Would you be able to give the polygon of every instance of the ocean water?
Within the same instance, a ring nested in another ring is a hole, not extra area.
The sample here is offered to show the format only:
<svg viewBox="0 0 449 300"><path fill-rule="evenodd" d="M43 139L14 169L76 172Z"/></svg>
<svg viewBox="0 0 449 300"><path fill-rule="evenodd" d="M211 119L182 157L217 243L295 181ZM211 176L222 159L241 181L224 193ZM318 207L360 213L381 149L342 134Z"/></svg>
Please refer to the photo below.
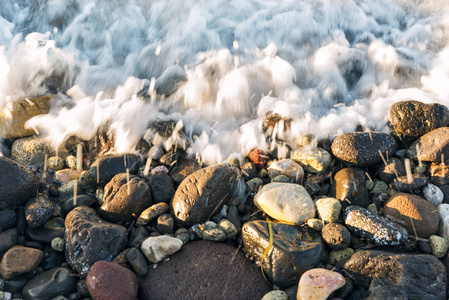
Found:
<svg viewBox="0 0 449 300"><path fill-rule="evenodd" d="M56 92L50 114L31 119L26 125L35 128L56 146L72 135L88 140L102 129L115 138L115 152L132 151L141 137L168 149L175 145L186 148L189 155L209 164L225 161L231 157L243 158L251 149L277 150L279 157L285 155L287 146L294 148L305 134L312 134L316 139L331 138L362 125L366 130L388 131L388 111L393 103L407 98L449 105L449 0L306 0L284 1L260 0L195 0L127 0L5 0L0 7L0 106L4 109L11 101ZM165 139L148 131L148 124L157 120L172 120L178 123L171 138ZM268 131L263 126L266 115L277 115L281 120Z"/></svg>

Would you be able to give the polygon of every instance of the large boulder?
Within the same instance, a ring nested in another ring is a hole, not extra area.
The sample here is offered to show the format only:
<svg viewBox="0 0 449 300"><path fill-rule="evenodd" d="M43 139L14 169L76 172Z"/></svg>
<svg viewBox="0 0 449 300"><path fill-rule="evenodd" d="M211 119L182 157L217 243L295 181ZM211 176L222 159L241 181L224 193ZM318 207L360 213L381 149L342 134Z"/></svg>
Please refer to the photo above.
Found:
<svg viewBox="0 0 449 300"><path fill-rule="evenodd" d="M239 184L239 179L240 175L238 169L234 166L230 164L217 164L194 172L184 179L177 189L171 204L172 213L178 223L186 226L190 226L204 221L211 217L215 212L219 212L223 205L227 204L234 194Z"/></svg>
<svg viewBox="0 0 449 300"><path fill-rule="evenodd" d="M29 198L35 197L38 189L38 179L33 173L21 165L6 157L0 156L0 207L11 207L24 205Z"/></svg>

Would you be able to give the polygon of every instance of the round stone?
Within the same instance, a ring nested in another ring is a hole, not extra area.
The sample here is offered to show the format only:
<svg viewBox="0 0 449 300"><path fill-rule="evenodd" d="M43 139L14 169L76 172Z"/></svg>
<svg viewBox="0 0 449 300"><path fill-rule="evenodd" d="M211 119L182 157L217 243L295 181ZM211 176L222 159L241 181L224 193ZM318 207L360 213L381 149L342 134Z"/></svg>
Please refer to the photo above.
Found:
<svg viewBox="0 0 449 300"><path fill-rule="evenodd" d="M331 155L325 150L319 147L315 148L303 147L305 148L299 148L292 151L290 155L290 158L301 165L304 169L306 171L310 173L318 173L328 169L331 163Z"/></svg>
<svg viewBox="0 0 449 300"><path fill-rule="evenodd" d="M51 241L51 245L52 249L59 252L63 252L65 247L65 240L63 238L57 237Z"/></svg>
<svg viewBox="0 0 449 300"><path fill-rule="evenodd" d="M304 175L304 171L301 165L290 159L283 159L278 161L271 163L268 169L268 173L271 178L274 178L279 175L284 175L290 178L290 182L298 182L296 183L302 182Z"/></svg>
<svg viewBox="0 0 449 300"><path fill-rule="evenodd" d="M443 202L444 196L443 192L436 186L430 183L425 187L423 189L424 198L430 202L435 206L437 206Z"/></svg>
<svg viewBox="0 0 449 300"><path fill-rule="evenodd" d="M287 300L289 299L287 294L284 291L280 290L273 290L263 296L261 300Z"/></svg>
<svg viewBox="0 0 449 300"><path fill-rule="evenodd" d="M11 228L15 225L17 218L15 211L11 209L1 209L0 212L0 228L2 232Z"/></svg>
<svg viewBox="0 0 449 300"><path fill-rule="evenodd" d="M47 167L55 171L60 170L64 168L64 160L58 156L54 156L47 159Z"/></svg>
<svg viewBox="0 0 449 300"><path fill-rule="evenodd" d="M322 231L324 224L323 226L323 221L319 219L314 218L307 220L307 225L311 228L317 231Z"/></svg>
<svg viewBox="0 0 449 300"><path fill-rule="evenodd" d="M344 286L346 281L344 277L340 274L336 272L320 268L315 268L317 269L312 269L304 273L301 277L299 281L298 289L297 294L297 299L326 299L335 291Z"/></svg>
<svg viewBox="0 0 449 300"><path fill-rule="evenodd" d="M166 257L178 251L182 247L183 243L180 239L164 235L160 236L150 237L143 241L141 248L142 252L149 261L153 263L157 263Z"/></svg>
<svg viewBox="0 0 449 300"><path fill-rule="evenodd" d="M340 201L334 198L330 197L325 197L327 198L321 198L319 199L315 202L316 208L317 213L319 218L324 221L329 223L332 222L336 222L339 218L342 207Z"/></svg>
<svg viewBox="0 0 449 300"><path fill-rule="evenodd" d="M335 265L339 262L348 259L355 253L353 249L351 248L346 248L344 249L338 250L334 250L330 251L329 256L329 261L328 259L329 264L334 265Z"/></svg>
<svg viewBox="0 0 449 300"><path fill-rule="evenodd" d="M233 239L237 236L238 232L238 230L235 226L231 221L226 219L223 219L219 221L218 226L222 229L225 234L226 239Z"/></svg>
<svg viewBox="0 0 449 300"><path fill-rule="evenodd" d="M350 243L351 239L351 235L349 231L343 225L336 223L329 223L324 226L322 230L322 236L325 241L330 248L336 250L340 250L348 247Z"/></svg>

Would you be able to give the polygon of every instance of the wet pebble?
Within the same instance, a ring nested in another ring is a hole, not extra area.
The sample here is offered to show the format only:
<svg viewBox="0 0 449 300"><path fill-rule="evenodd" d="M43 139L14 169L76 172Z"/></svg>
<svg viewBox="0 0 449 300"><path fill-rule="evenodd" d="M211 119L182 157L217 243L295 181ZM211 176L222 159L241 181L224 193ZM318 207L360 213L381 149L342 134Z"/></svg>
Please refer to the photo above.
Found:
<svg viewBox="0 0 449 300"><path fill-rule="evenodd" d="M318 217L322 220L329 223L332 222L336 222L339 218L342 207L340 201L334 198L330 197L324 197L326 198L321 198L316 201L315 204Z"/></svg>
<svg viewBox="0 0 449 300"><path fill-rule="evenodd" d="M147 275L148 269L148 265L147 261L141 251L136 248L131 248L126 254L126 258L129 263L134 271L138 276L143 277Z"/></svg>
<svg viewBox="0 0 449 300"><path fill-rule="evenodd" d="M444 196L442 191L436 186L432 184L429 183L428 185L423 188L423 194L425 199L430 202L435 206L437 206L443 202L443 200Z"/></svg>
<svg viewBox="0 0 449 300"><path fill-rule="evenodd" d="M166 257L178 251L182 247L183 243L180 239L164 235L154 237L150 237L143 241L141 248L142 252L149 261L153 263L157 263Z"/></svg>
<svg viewBox="0 0 449 300"><path fill-rule="evenodd" d="M433 235L429 237L429 244L432 250L432 254L438 258L441 258L445 256L447 252L449 247L448 243L445 239L441 237L436 235Z"/></svg>
<svg viewBox="0 0 449 300"><path fill-rule="evenodd" d="M0 229L4 231L14 227L15 223L16 223L17 217L15 211L12 209L1 209L0 212Z"/></svg>
<svg viewBox="0 0 449 300"><path fill-rule="evenodd" d="M331 155L327 151L319 147L315 148L311 148L305 147L303 148L299 148L292 151L290 155L290 158L301 165L305 171L312 173L318 173L328 169L331 163Z"/></svg>
<svg viewBox="0 0 449 300"><path fill-rule="evenodd" d="M187 244L190 240L190 233L187 229L183 228L178 228L173 236L179 239L184 243L182 244Z"/></svg>
<svg viewBox="0 0 449 300"><path fill-rule="evenodd" d="M341 201L342 205L345 207L349 205L355 205L363 207L367 207L369 205L370 201L368 193L366 189L366 177L365 173L361 170L356 168L344 168L336 173L333 180L330 193L332 196Z"/></svg>
<svg viewBox="0 0 449 300"><path fill-rule="evenodd" d="M169 203L173 197L175 192L173 182L170 176L164 173L158 173L154 174L150 174L148 177L148 184L150 187L153 203L158 203L162 202Z"/></svg>
<svg viewBox="0 0 449 300"><path fill-rule="evenodd" d="M424 161L427 162L441 162L442 155L445 157L449 157L449 127L440 127L429 132L422 136L417 140L413 143L410 146L407 150L407 154L411 159ZM416 152L418 148L419 152Z"/></svg>
<svg viewBox="0 0 449 300"><path fill-rule="evenodd" d="M39 197L31 199L25 204L25 214L26 220L29 226L33 228L41 227L52 217L55 212L56 206L55 208L55 203L51 201L49 197L45 196L39 196Z"/></svg>
<svg viewBox="0 0 449 300"><path fill-rule="evenodd" d="M348 259L353 255L355 251L351 248L344 248L346 249L334 250L330 251L328 260L329 264L334 265L335 265L341 261L347 260Z"/></svg>
<svg viewBox="0 0 449 300"><path fill-rule="evenodd" d="M60 170L64 168L64 160L58 156L52 156L54 157L49 157L47 160L47 167L50 169L55 171Z"/></svg>
<svg viewBox="0 0 449 300"><path fill-rule="evenodd" d="M222 229L225 234L225 238L228 239L233 239L237 236L238 232L238 230L231 221L226 219L223 219L218 222L218 226Z"/></svg>
<svg viewBox="0 0 449 300"><path fill-rule="evenodd" d="M51 269L35 277L27 283L23 289L23 295L29 299L53 299L58 296L63 296L67 297L76 290L77 278L76 274L72 270L67 268L60 267Z"/></svg>
<svg viewBox="0 0 449 300"><path fill-rule="evenodd" d="M74 170L76 169L76 165L77 159L74 155L68 155L65 160L66 165L71 169Z"/></svg>
<svg viewBox="0 0 449 300"><path fill-rule="evenodd" d="M226 240L226 235L223 229L216 224L216 223L211 221L207 221L207 222L201 224L197 224L191 227L191 231L193 231L196 235L197 236L202 239L212 241L222 241Z"/></svg>
<svg viewBox="0 0 449 300"><path fill-rule="evenodd" d="M148 237L149 237L148 231L146 230L144 226L138 226L129 236L127 246L131 248L134 247L139 247L142 242Z"/></svg>
<svg viewBox="0 0 449 300"><path fill-rule="evenodd" d="M4 280L8 280L14 278L15 276L29 272L37 268L43 257L43 251L36 249L27 247L19 246L15 246L11 248L4 254L0 263L0 275Z"/></svg>
<svg viewBox="0 0 449 300"><path fill-rule="evenodd" d="M60 237L56 237L51 241L51 245L52 249L59 252L63 252L65 248L65 241L64 239Z"/></svg>
<svg viewBox="0 0 449 300"><path fill-rule="evenodd" d="M428 181L426 177L418 174L412 174L411 177L411 181L408 180L410 179L406 176L399 177L393 180L392 184L391 182L391 187L396 190L400 192L406 192L408 193L418 191L422 188L427 185Z"/></svg>
<svg viewBox="0 0 449 300"><path fill-rule="evenodd" d="M18 243L19 235L17 228L11 228L0 233L0 253L3 253Z"/></svg>
<svg viewBox="0 0 449 300"><path fill-rule="evenodd" d="M349 231L343 225L336 223L329 223L324 226L322 230L322 236L324 240L329 247L334 250L340 250L348 247L350 243L351 239L351 235Z"/></svg>
<svg viewBox="0 0 449 300"><path fill-rule="evenodd" d="M172 215L170 214L163 214L159 216L157 220L157 227L158 231L162 234L169 234L173 233L174 227L174 219Z"/></svg>
<svg viewBox="0 0 449 300"><path fill-rule="evenodd" d="M26 236L32 240L44 243L51 243L52 239L59 237L64 237L65 231L64 219L60 218L51 218L42 226L38 228L33 228L29 226L26 229Z"/></svg>
<svg viewBox="0 0 449 300"><path fill-rule="evenodd" d="M311 228L317 231L322 231L324 225L322 220L314 218L307 220L307 225Z"/></svg>
<svg viewBox="0 0 449 300"><path fill-rule="evenodd" d="M336 272L320 268L318 268L309 270L302 275L299 281L297 296L297 300L326 300L332 293L345 285L345 278L340 274Z"/></svg>
<svg viewBox="0 0 449 300"><path fill-rule="evenodd" d="M287 176L290 180L290 182L294 182L298 183L303 181L304 175L304 171L302 167L297 163L290 159L281 159L283 160L276 161L270 164L268 168L268 173L271 179L279 175L283 175Z"/></svg>
<svg viewBox="0 0 449 300"><path fill-rule="evenodd" d="M136 222L137 225L146 225L148 224L159 216L164 213L169 209L169 205L166 203L162 202L153 205L143 211L139 216Z"/></svg>
<svg viewBox="0 0 449 300"><path fill-rule="evenodd" d="M94 196L88 195L78 195L76 198L72 197L64 202L61 206L62 214L67 215L70 211L76 207L82 206L82 205L86 206L90 206L96 202L97 202L97 200Z"/></svg>
<svg viewBox="0 0 449 300"><path fill-rule="evenodd" d="M389 184L392 180L398 177L405 176L406 174L405 166L403 161L395 157L393 157L388 160L386 164L381 164L377 170L378 175L379 179Z"/></svg>
<svg viewBox="0 0 449 300"><path fill-rule="evenodd" d="M248 181L256 177L258 173L257 168L255 164L251 162L247 162L246 164L245 162L241 168L242 174L245 181Z"/></svg>

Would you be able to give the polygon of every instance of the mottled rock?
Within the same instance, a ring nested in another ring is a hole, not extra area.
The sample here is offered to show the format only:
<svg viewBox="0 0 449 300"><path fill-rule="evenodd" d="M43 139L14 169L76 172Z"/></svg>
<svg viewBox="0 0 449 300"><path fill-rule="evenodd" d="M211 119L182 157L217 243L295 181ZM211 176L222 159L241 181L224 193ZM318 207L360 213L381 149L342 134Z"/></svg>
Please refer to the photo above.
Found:
<svg viewBox="0 0 449 300"><path fill-rule="evenodd" d="M202 169L195 172L188 176L180 185L176 191L175 195L171 204L172 213L178 223L187 226L199 223L208 219L216 212L220 211L223 205L228 204L228 202L236 191L239 181L239 172L237 168L229 164L219 164Z"/></svg>
<svg viewBox="0 0 449 300"><path fill-rule="evenodd" d="M410 146L407 150L407 156L415 160L419 160L427 162L436 162L441 161L442 155L445 157L449 157L449 127L442 127L437 129L433 130L426 134L422 136L413 143ZM417 148L419 151L418 153Z"/></svg>
<svg viewBox="0 0 449 300"><path fill-rule="evenodd" d="M340 274L336 272L320 268L317 268L306 271L300 278L299 283L297 294L297 300L326 300L332 293L345 285L345 278Z"/></svg>
<svg viewBox="0 0 449 300"><path fill-rule="evenodd" d="M50 104L51 96L42 96L30 99L27 98L12 102L8 102L3 108L0 113L0 128L2 137L6 139L19 138L35 134L34 128L25 128L25 123L33 117L42 114L47 114L50 109Z"/></svg>
<svg viewBox="0 0 449 300"><path fill-rule="evenodd" d="M370 194L377 195L383 193L387 193L389 188L387 184L385 182L381 181L375 181L373 188L369 191Z"/></svg>
<svg viewBox="0 0 449 300"><path fill-rule="evenodd" d="M378 169L377 172L380 180L384 181L388 184L394 179L398 177L405 176L406 174L405 166L404 162L397 158L393 157L388 159L387 164L381 164Z"/></svg>
<svg viewBox="0 0 449 300"><path fill-rule="evenodd" d="M172 215L168 214L163 214L159 216L157 220L157 228L160 234L172 234L174 229L174 219Z"/></svg>
<svg viewBox="0 0 449 300"><path fill-rule="evenodd" d="M309 219L315 217L315 206L312 199L304 187L298 184L284 183L271 183L264 186L256 195L254 199L254 204L270 216L279 221L291 224L301 225Z"/></svg>
<svg viewBox="0 0 449 300"><path fill-rule="evenodd" d="M348 206L345 211L345 226L353 235L367 239L368 241L377 245L402 245L407 241L408 235L407 230L403 227L394 222L384 217L374 214L366 209L358 206Z"/></svg>
<svg viewBox="0 0 449 300"><path fill-rule="evenodd" d="M63 296L67 297L76 290L76 284L78 280L76 274L70 269L62 267L58 267L49 270L35 277L27 283L23 289L24 296L28 299L52 299L57 296Z"/></svg>
<svg viewBox="0 0 449 300"><path fill-rule="evenodd" d="M436 163L432 163L430 167L430 177L432 182L438 186L448 185L449 183L449 166L445 163L438 162Z"/></svg>
<svg viewBox="0 0 449 300"><path fill-rule="evenodd" d="M130 300L134 300L137 298L138 288L138 283L136 275L130 270L112 262L104 261L98 261L93 264L88 273L86 279L86 284L92 298L96 300L108 300L113 299Z"/></svg>
<svg viewBox="0 0 449 300"><path fill-rule="evenodd" d="M0 263L0 275L4 280L8 280L13 278L18 275L29 272L37 268L43 257L43 253L41 250L33 248L21 246L15 246L11 248L4 254Z"/></svg>
<svg viewBox="0 0 449 300"><path fill-rule="evenodd" d="M132 231L128 239L127 247L131 248L134 247L140 247L140 245L149 235L148 231L146 230L144 226L139 226L133 231Z"/></svg>
<svg viewBox="0 0 449 300"><path fill-rule="evenodd" d="M64 160L58 156L54 156L47 159L47 167L55 171L60 170L64 168Z"/></svg>
<svg viewBox="0 0 449 300"><path fill-rule="evenodd" d="M425 199L430 202L435 206L437 206L443 202L444 197L443 193L438 187L434 185L429 183L423 190L423 194Z"/></svg>
<svg viewBox="0 0 449 300"><path fill-rule="evenodd" d="M17 244L19 236L19 232L18 232L17 228L12 228L7 230L0 233L0 253L4 253L5 252L12 247Z"/></svg>
<svg viewBox="0 0 449 300"><path fill-rule="evenodd" d="M122 173L127 173L127 169L129 170L129 174L136 174L139 168L143 165L143 160L141 156L134 154L121 154L119 155L103 156L97 159L91 166L89 170L90 180L96 183L100 186L104 186L116 175ZM96 176L99 175L99 178Z"/></svg>
<svg viewBox="0 0 449 300"><path fill-rule="evenodd" d="M279 175L284 175L290 178L290 182L294 182L299 183L303 181L304 175L304 171L302 167L297 163L290 159L283 159L278 161L272 162L268 168L268 173L271 178L273 178Z"/></svg>
<svg viewBox="0 0 449 300"><path fill-rule="evenodd" d="M85 277L89 269L96 261L103 260L112 260L116 255L122 251L126 243L127 231L126 227L106 222L100 218L92 208L82 206L74 209L68 214L65 220L66 230L66 250L65 252L67 261L73 268L73 269Z"/></svg>
<svg viewBox="0 0 449 300"><path fill-rule="evenodd" d="M201 168L197 161L196 160L184 158L170 171L170 175L176 185L178 185L188 176L196 171L200 170Z"/></svg>
<svg viewBox="0 0 449 300"><path fill-rule="evenodd" d="M6 157L0 155L0 207L6 207L23 206L29 198L35 197L38 189L38 180L34 174L21 165Z"/></svg>
<svg viewBox="0 0 449 300"><path fill-rule="evenodd" d="M207 221L207 222L201 224L197 224L193 226L192 226L190 230L194 232L198 237L205 240L214 241L223 241L226 239L226 235L223 229L220 227L215 223L211 221Z"/></svg>
<svg viewBox="0 0 449 300"><path fill-rule="evenodd" d="M247 190L252 193L255 194L256 194L263 185L263 180L257 177L246 182L247 186Z"/></svg>
<svg viewBox="0 0 449 300"><path fill-rule="evenodd" d="M444 257L447 252L449 245L447 241L443 238L439 236L435 235L433 235L429 237L429 244L432 250L432 254L438 258L440 258Z"/></svg>
<svg viewBox="0 0 449 300"><path fill-rule="evenodd" d="M322 198L318 199L315 203L317 214L320 219L326 222L336 222L339 218L342 206L341 205L340 201L334 198L330 197L325 197L327 198Z"/></svg>
<svg viewBox="0 0 449 300"><path fill-rule="evenodd" d="M144 240L141 246L141 251L150 262L155 263L159 262L166 257L176 252L181 248L183 244L181 240L177 238L172 237L165 235L160 235L162 236L150 237Z"/></svg>
<svg viewBox="0 0 449 300"><path fill-rule="evenodd" d="M271 289L262 277L260 269L248 260L243 253L232 246L225 243L218 243L206 241L197 241L184 245L181 251L171 256L169 260L158 265L158 267L148 272L147 277L141 281L139 299L143 300L174 299L215 299L219 298L226 299L260 299Z"/></svg>
<svg viewBox="0 0 449 300"><path fill-rule="evenodd" d="M65 158L65 162L68 167L73 170L77 169L76 168L76 164L77 158L73 155L69 155Z"/></svg>
<svg viewBox="0 0 449 300"><path fill-rule="evenodd" d="M404 291L409 299L446 299L446 288L447 282L445 266L435 257L431 255L419 254L400 254L374 250L361 250L357 252L345 263L344 268L356 282L360 284L366 289L375 278L381 279L385 284L385 289L393 288L397 288Z"/></svg>
<svg viewBox="0 0 449 300"><path fill-rule="evenodd" d="M11 158L15 161L21 164L26 166L43 164L45 160L45 155L50 155L50 150L47 141L43 139L39 138L30 137L28 138L17 139L13 144L11 148Z"/></svg>
<svg viewBox="0 0 449 300"><path fill-rule="evenodd" d="M303 148L299 148L292 151L290 155L290 158L301 165L305 171L312 173L318 173L328 169L331 163L331 155L327 151L319 147L315 148L311 148L305 147Z"/></svg>
<svg viewBox="0 0 449 300"><path fill-rule="evenodd" d="M324 226L322 230L322 236L324 240L329 247L334 250L340 250L348 247L350 243L351 239L351 235L349 231L343 225L336 223L329 223Z"/></svg>
<svg viewBox="0 0 449 300"><path fill-rule="evenodd" d="M222 229L225 234L226 239L233 239L237 236L238 232L238 230L234 224L229 220L225 219L223 219L218 222L218 226Z"/></svg>
<svg viewBox="0 0 449 300"><path fill-rule="evenodd" d="M391 185L392 188L400 192L416 192L420 190L422 188L427 185L428 182L426 177L418 174L412 174L411 176L411 180L410 182L408 176L404 176L394 179Z"/></svg>
<svg viewBox="0 0 449 300"><path fill-rule="evenodd" d="M162 202L169 203L173 197L175 192L173 182L169 175L162 173L157 173L149 175L148 180L148 184L150 187L153 203L158 203Z"/></svg>
<svg viewBox="0 0 449 300"><path fill-rule="evenodd" d="M270 281L280 287L286 288L296 284L303 273L311 268L316 267L319 263L324 250L319 233L309 228L277 223L271 223L273 236L273 245L264 258L262 265L265 274ZM268 223L263 221L252 221L244 224L242 228L243 241L246 252L250 257L254 257L256 261L261 262L264 253L269 244L269 236Z"/></svg>
<svg viewBox="0 0 449 300"><path fill-rule="evenodd" d="M190 234L189 230L188 230L184 228L178 228L173 236L179 239L184 243L182 244L187 244L190 240Z"/></svg>
<svg viewBox="0 0 449 300"><path fill-rule="evenodd" d="M349 259L354 253L354 250L351 248L346 248L344 249L338 250L334 250L330 251L329 256L328 263L332 265L335 265L341 261Z"/></svg>
<svg viewBox="0 0 449 300"><path fill-rule="evenodd" d="M56 209L56 205L46 196L43 195L36 198L33 198L27 201L25 205L25 215L28 226L35 228L43 226L53 215Z"/></svg>
<svg viewBox="0 0 449 300"><path fill-rule="evenodd" d="M51 244L52 249L59 252L63 252L65 249L65 240L63 238L59 237L54 237L56 238L52 239Z"/></svg>
<svg viewBox="0 0 449 300"><path fill-rule="evenodd" d="M390 198L381 211L384 216L389 216L393 217L393 220L399 220L398 222L405 227L410 235L417 235L418 237L427 238L436 233L438 229L439 219L438 211L433 204L426 200L414 195L404 193L400 193Z"/></svg>
<svg viewBox="0 0 449 300"><path fill-rule="evenodd" d="M390 109L389 118L391 131L405 144L409 144L423 135L437 128L445 126L449 123L449 111L446 106L436 103L426 104L419 101L411 100L396 102Z"/></svg>
<svg viewBox="0 0 449 300"><path fill-rule="evenodd" d="M16 223L17 217L15 212L13 209L9 209L7 208L5 209L0 209L0 229L4 231L14 227L15 223Z"/></svg>
<svg viewBox="0 0 449 300"><path fill-rule="evenodd" d="M137 275L143 277L147 275L148 269L148 264L146 259L142 252L136 248L131 248L126 254L126 258L129 263L134 271Z"/></svg>
<svg viewBox="0 0 449 300"><path fill-rule="evenodd" d="M131 220L133 217L136 218L147 208L151 206L152 202L150 187L148 185L144 180L136 176L124 173L120 173L113 177L111 181L105 185L103 203L99 211L101 217L110 222L123 222Z"/></svg>
<svg viewBox="0 0 449 300"><path fill-rule="evenodd" d="M66 184L74 180L78 180L79 179L82 172L82 171L71 169L64 169L55 172L55 179L58 181L63 184Z"/></svg>
<svg viewBox="0 0 449 300"><path fill-rule="evenodd" d="M345 168L336 173L333 180L330 192L331 196L341 201L343 207L350 205L355 205L363 207L367 207L370 203L369 197L368 193L366 189L366 175L362 170L354 168Z"/></svg>
<svg viewBox="0 0 449 300"><path fill-rule="evenodd" d="M280 290L274 290L264 295L261 300L288 300L289 298L287 294L284 291Z"/></svg>
<svg viewBox="0 0 449 300"><path fill-rule="evenodd" d="M136 222L137 225L146 225L148 224L159 216L164 213L169 209L169 205L163 202L161 202L153 205L143 211L138 218Z"/></svg>
<svg viewBox="0 0 449 300"><path fill-rule="evenodd" d="M307 220L307 225L311 228L317 231L319 231L321 232L324 225L322 220L314 218Z"/></svg>
<svg viewBox="0 0 449 300"><path fill-rule="evenodd" d="M355 166L364 167L378 163L382 161L382 156L385 158L389 154L394 154L397 149L397 144L393 137L387 134L378 132L353 132L351 133L346 133L335 138L331 146L332 152L338 159Z"/></svg>

